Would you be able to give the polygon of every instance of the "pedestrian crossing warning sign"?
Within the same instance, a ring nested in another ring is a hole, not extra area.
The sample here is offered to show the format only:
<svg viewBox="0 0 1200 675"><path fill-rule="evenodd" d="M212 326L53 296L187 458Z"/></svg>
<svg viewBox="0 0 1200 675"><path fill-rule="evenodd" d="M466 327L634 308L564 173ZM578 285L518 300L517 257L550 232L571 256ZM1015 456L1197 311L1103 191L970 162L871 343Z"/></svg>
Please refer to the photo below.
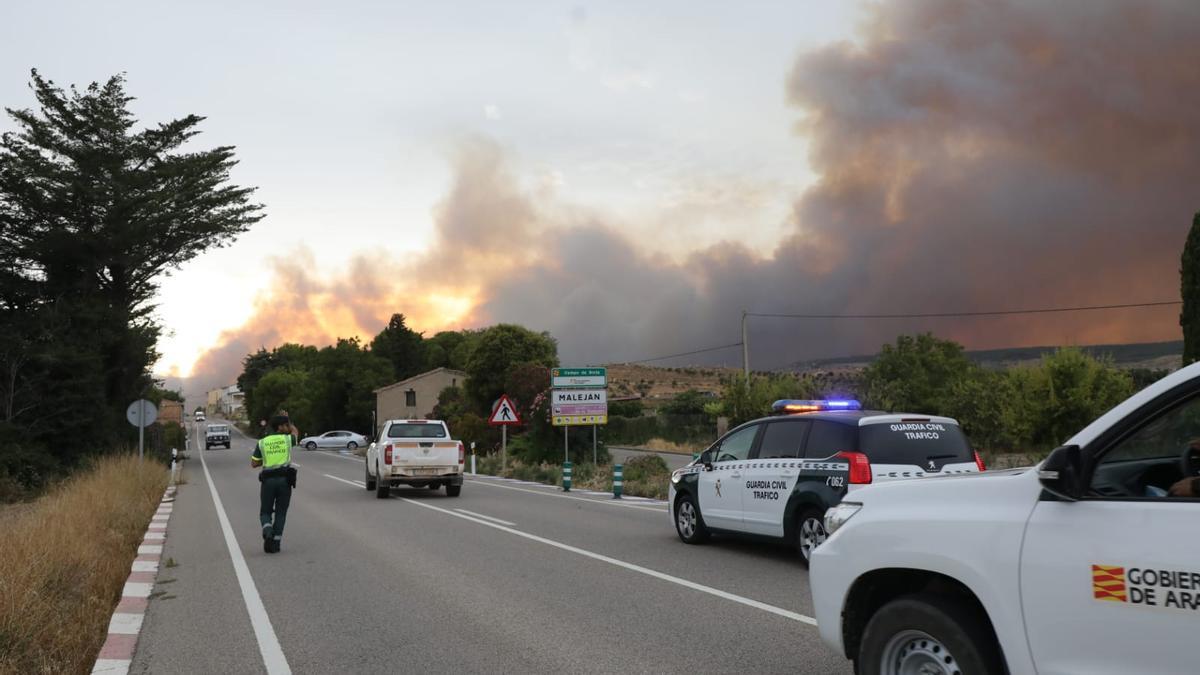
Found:
<svg viewBox="0 0 1200 675"><path fill-rule="evenodd" d="M502 394L493 411L488 421L489 425L519 425L521 422L515 406L506 394Z"/></svg>

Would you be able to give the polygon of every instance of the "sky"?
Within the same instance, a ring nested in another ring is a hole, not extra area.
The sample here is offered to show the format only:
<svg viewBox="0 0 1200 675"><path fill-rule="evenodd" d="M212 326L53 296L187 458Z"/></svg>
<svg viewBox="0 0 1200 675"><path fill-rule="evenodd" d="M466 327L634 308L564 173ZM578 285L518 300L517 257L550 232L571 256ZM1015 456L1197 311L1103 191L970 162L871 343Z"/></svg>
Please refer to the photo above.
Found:
<svg viewBox="0 0 1200 675"><path fill-rule="evenodd" d="M421 332L513 322L552 332L566 364L637 360L739 341L741 312L810 313L964 311L1177 300L1179 252L1191 221L1200 166L1200 5L1186 0L879 0L872 2L366 2L123 2L116 8L90 2L8 0L0 11L0 104L29 107L28 70L33 67L60 84L83 84L124 71L138 116L148 124L196 112L207 117L197 144L237 146L236 184L254 186L268 216L232 245L188 261L162 283L158 314L166 330L156 371L218 385L233 381L247 352L289 340L326 345L339 336L371 336L399 311ZM900 332L930 330L975 348L1178 339L1177 308L998 319L852 322L752 319L752 366L779 367L808 359L871 352ZM738 364L738 349L661 362Z"/></svg>

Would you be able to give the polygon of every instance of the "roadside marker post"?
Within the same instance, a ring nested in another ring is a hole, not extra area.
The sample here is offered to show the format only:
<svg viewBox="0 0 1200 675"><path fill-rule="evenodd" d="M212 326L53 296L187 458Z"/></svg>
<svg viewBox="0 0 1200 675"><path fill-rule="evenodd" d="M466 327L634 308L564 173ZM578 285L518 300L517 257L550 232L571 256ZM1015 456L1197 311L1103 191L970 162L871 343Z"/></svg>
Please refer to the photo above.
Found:
<svg viewBox="0 0 1200 675"><path fill-rule="evenodd" d="M563 485L563 492L570 492L572 481L572 465L570 461L564 462L562 475Z"/></svg>
<svg viewBox="0 0 1200 675"><path fill-rule="evenodd" d="M476 444L473 440L471 443L471 474L476 476L476 455L475 451L476 447Z"/></svg>
<svg viewBox="0 0 1200 675"><path fill-rule="evenodd" d="M614 464L613 487L614 499L620 499L623 491L623 464Z"/></svg>

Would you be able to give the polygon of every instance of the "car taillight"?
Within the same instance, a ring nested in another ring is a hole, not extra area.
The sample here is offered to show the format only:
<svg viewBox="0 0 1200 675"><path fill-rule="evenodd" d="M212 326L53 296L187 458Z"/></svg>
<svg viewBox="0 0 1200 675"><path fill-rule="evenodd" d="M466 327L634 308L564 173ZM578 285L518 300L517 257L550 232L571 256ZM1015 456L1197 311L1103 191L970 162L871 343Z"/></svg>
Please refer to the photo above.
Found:
<svg viewBox="0 0 1200 675"><path fill-rule="evenodd" d="M458 443L459 457L458 462L460 465L465 463L465 449L464 444L460 441Z"/></svg>
<svg viewBox="0 0 1200 675"><path fill-rule="evenodd" d="M842 451L834 456L850 461L849 472L849 482L852 484L870 484L872 481L872 474L869 460L865 454L857 452Z"/></svg>
<svg viewBox="0 0 1200 675"><path fill-rule="evenodd" d="M384 447L384 463L390 465L392 462L393 445L389 444Z"/></svg>
<svg viewBox="0 0 1200 675"><path fill-rule="evenodd" d="M978 451L973 451L975 464L980 472L986 471L986 466Z"/></svg>

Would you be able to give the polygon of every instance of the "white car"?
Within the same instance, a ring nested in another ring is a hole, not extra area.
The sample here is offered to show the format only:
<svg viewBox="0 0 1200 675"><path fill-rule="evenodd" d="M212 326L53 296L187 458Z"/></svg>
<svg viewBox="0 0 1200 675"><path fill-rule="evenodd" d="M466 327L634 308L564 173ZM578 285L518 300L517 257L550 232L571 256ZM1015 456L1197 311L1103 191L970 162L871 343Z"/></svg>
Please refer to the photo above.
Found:
<svg viewBox="0 0 1200 675"><path fill-rule="evenodd" d="M344 448L352 451L359 447L367 446L367 439L362 435L349 431L340 430L336 431L330 431L317 436L306 437L300 440L299 445L308 450L315 450L319 448Z"/></svg>
<svg viewBox="0 0 1200 675"><path fill-rule="evenodd" d="M825 514L829 538L812 555L810 581L815 613L822 639L856 662L857 673L1088 673L1200 673L1200 519L1200 366L1194 364L1162 379L1109 411L1059 447L1038 468L883 484L858 491Z"/></svg>
<svg viewBox="0 0 1200 675"><path fill-rule="evenodd" d="M368 491L374 490L378 498L388 498L391 487L404 485L437 489L445 485L448 497L460 496L463 483L465 453L463 442L451 439L447 424L438 420L389 420L382 425L379 440L369 445L365 459L365 486Z"/></svg>
<svg viewBox="0 0 1200 675"><path fill-rule="evenodd" d="M669 491L670 514L681 541L693 545L705 541L711 533L748 535L769 538L794 546L804 564L826 537L823 522L825 510L870 484L939 475L976 473L985 469L954 419L919 414L864 411L854 400L779 400L773 406L776 415L741 424L716 442L690 465L672 473Z"/></svg>
<svg viewBox="0 0 1200 675"><path fill-rule="evenodd" d="M206 426L205 435L205 449L207 450L217 446L221 446L227 449L231 448L231 432L229 426L224 424L210 424Z"/></svg>

